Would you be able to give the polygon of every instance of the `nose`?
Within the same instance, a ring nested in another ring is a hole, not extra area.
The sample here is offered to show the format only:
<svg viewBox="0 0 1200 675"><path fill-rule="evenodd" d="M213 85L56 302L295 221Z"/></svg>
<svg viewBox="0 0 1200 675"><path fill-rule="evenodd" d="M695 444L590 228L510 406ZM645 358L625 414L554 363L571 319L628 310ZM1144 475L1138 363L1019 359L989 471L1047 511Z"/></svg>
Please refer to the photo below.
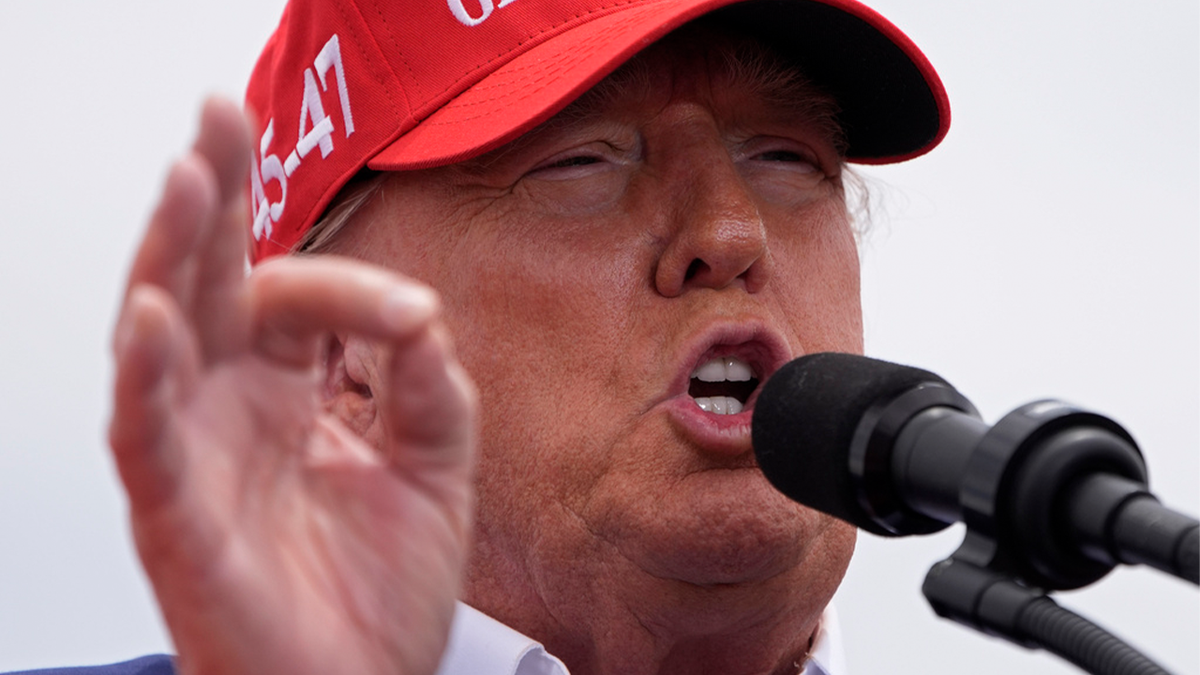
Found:
<svg viewBox="0 0 1200 675"><path fill-rule="evenodd" d="M728 156L724 156L714 162L711 156L703 163L691 163L678 182L670 215L671 235L657 262L654 279L658 292L666 297L676 297L688 290L701 288L720 289L740 284L748 293L756 293L764 287L772 272L765 224L753 196L742 181Z"/></svg>

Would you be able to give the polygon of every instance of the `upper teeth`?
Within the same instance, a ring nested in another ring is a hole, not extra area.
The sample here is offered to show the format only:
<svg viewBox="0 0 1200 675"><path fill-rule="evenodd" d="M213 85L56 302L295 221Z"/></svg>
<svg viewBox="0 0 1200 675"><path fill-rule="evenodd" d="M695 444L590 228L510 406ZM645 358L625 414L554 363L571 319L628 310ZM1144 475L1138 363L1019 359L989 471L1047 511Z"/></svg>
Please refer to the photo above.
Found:
<svg viewBox="0 0 1200 675"><path fill-rule="evenodd" d="M748 364L736 357L727 356L712 359L699 366L690 377L706 382L737 381L749 381L753 376L752 370Z"/></svg>

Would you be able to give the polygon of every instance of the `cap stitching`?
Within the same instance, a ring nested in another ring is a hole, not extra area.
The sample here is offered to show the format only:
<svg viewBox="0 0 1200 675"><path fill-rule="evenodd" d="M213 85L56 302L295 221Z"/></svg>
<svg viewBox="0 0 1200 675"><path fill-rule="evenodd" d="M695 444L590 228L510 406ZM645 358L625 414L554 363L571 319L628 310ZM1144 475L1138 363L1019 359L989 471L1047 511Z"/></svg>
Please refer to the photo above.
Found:
<svg viewBox="0 0 1200 675"><path fill-rule="evenodd" d="M464 109L484 105L506 98L512 101L521 101L527 99L550 86L549 78L573 66L582 60L586 55L582 49L576 49L571 53L575 56L567 62L561 59L555 61L553 70L544 71L542 81L534 87L522 87L518 96L509 96L505 95L512 90L499 84L490 88L499 89L502 93L487 98L469 102L457 104L455 108ZM445 120L426 121L422 124L433 126L442 126L455 125L484 117L493 112L489 110L485 112L469 116L456 116L452 119ZM536 67L531 64L513 70L510 74L515 74ZM601 36L596 36L590 42L597 42ZM630 23L629 19L621 23Z"/></svg>
<svg viewBox="0 0 1200 675"><path fill-rule="evenodd" d="M413 71L404 54L404 50L400 46L396 39L394 32L392 31L384 14L377 3L374 4L376 14L385 28L386 26L388 36L398 58L408 74L409 81L420 87L421 83Z"/></svg>
<svg viewBox="0 0 1200 675"><path fill-rule="evenodd" d="M389 84L380 78L373 68L368 67L367 70L372 73L372 78L376 80L382 90L390 103L393 114L397 113L397 105L391 91ZM352 40L364 63L370 64L372 61L371 57L367 54L359 40ZM351 25L344 5L338 3L337 6L344 22L347 26ZM368 38L374 41L374 36L371 30L366 30L365 32ZM359 17L364 25L367 23L359 12ZM407 109L411 110L411 105L406 105Z"/></svg>
<svg viewBox="0 0 1200 675"><path fill-rule="evenodd" d="M540 64L532 63L523 65L512 68L507 73L514 74L537 68ZM610 28L617 28L633 22L633 17L625 15ZM473 88L495 88L503 86L498 84L487 84L486 78ZM577 47L573 52L576 56L575 60L578 61L582 50ZM601 36L594 36L588 44L600 41Z"/></svg>
<svg viewBox="0 0 1200 675"><path fill-rule="evenodd" d="M489 65L495 61L512 53L527 43L560 27L586 16L619 7L637 4L649 5L654 4L661 4L663 0L625 0L611 4L594 8L566 19L552 26L547 27L537 33L527 36L515 45L507 50L498 54L484 62L465 72L450 85L430 98L432 100L440 97L460 84L462 80ZM428 113L433 114L436 109Z"/></svg>
<svg viewBox="0 0 1200 675"><path fill-rule="evenodd" d="M502 93L491 97L459 106L462 110L470 106L480 106L507 98L513 102L525 100L549 87L551 82L543 81L531 87L526 86L522 90L521 95L510 97L506 96ZM438 126L455 125L488 116L493 111L489 110L482 113L466 116L457 116L450 120L439 121L437 120L424 122L429 125ZM545 72L547 79L559 73L578 62L582 59L576 59L568 64L559 64L554 70Z"/></svg>
<svg viewBox="0 0 1200 675"><path fill-rule="evenodd" d="M508 93L508 86L514 78L507 76L514 76L526 71L538 68L542 65L532 63L513 68L505 73L506 79L504 83L485 84L481 83L471 88L477 91L485 91L489 89L498 89ZM556 73L581 61L586 55L583 50L578 48L572 51L573 58L566 60L560 59L555 62L555 71L542 71L543 75ZM500 95L474 101L456 104L456 107L465 108L477 106L506 97L503 93ZM588 44L600 41L602 36L594 36ZM633 22L627 19L613 26L615 27ZM547 84L542 84L537 90L546 88ZM513 99L526 98L523 96ZM459 118L463 119L474 119L472 118Z"/></svg>

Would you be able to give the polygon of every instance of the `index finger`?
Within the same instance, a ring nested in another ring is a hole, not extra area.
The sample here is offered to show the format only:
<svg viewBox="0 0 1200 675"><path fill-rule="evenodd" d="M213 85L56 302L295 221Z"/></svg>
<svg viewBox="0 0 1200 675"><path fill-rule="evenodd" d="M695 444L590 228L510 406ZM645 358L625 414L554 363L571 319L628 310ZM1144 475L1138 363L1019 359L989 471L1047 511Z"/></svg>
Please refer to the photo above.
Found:
<svg viewBox="0 0 1200 675"><path fill-rule="evenodd" d="M438 313L436 294L426 287L386 270L346 258L331 256L277 258L260 265L250 277L248 302L252 318L252 345L257 353L287 365L306 369L317 361L319 340L330 333L343 332L392 341L405 337L426 326Z"/></svg>
<svg viewBox="0 0 1200 675"><path fill-rule="evenodd" d="M192 152L177 162L170 171L160 199L150 219L129 274L125 295L141 283L163 288L181 308L197 336L203 354L211 360L244 343L245 315L239 299L244 285L247 227L241 192L249 161L249 135L242 113L231 103L213 98L204 105L197 137Z"/></svg>
<svg viewBox="0 0 1200 675"><path fill-rule="evenodd" d="M191 294L192 266L188 260L200 237L202 227L214 209L217 201L216 181L209 166L202 158L192 154L176 162L169 172L159 201L152 215L131 267L123 297L123 306L134 288L144 284L156 286L164 290L181 306Z"/></svg>

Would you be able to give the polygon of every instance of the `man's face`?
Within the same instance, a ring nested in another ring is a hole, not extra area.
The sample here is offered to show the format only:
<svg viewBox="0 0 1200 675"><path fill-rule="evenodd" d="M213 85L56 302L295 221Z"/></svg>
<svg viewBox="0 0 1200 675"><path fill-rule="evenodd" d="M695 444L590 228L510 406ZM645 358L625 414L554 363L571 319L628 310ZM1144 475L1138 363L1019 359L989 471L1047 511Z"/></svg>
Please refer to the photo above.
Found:
<svg viewBox="0 0 1200 675"><path fill-rule="evenodd" d="M854 547L852 528L788 501L772 489L756 468L749 436L754 384L794 357L816 351L861 351L858 257L842 189L839 158L828 123L768 69L728 67L722 57L705 58L668 45L658 47L555 119L504 148L464 164L396 175L340 238L337 250L388 266L428 283L441 293L458 355L480 389L482 415L476 542L465 591L469 601L517 625L543 607L574 607L590 615L608 598L653 613L653 604L697 592L774 593L811 619L833 593ZM572 610L555 610L559 622Z"/></svg>

